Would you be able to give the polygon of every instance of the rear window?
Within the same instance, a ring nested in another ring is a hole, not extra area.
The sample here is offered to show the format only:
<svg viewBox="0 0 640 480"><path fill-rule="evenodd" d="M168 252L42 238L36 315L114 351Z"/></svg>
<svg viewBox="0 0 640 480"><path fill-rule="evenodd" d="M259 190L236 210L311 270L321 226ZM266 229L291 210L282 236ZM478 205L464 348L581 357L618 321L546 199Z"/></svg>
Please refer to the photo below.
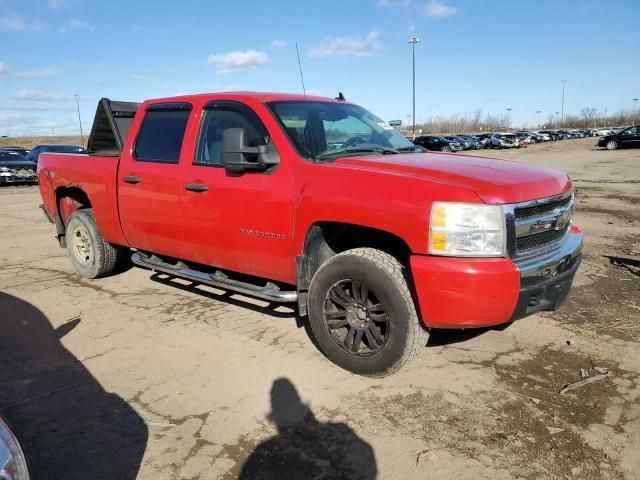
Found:
<svg viewBox="0 0 640 480"><path fill-rule="evenodd" d="M182 109L166 109L148 110L140 128L134 151L134 158L139 161L146 161L164 163L178 163L184 135L189 115L190 109L180 108Z"/></svg>

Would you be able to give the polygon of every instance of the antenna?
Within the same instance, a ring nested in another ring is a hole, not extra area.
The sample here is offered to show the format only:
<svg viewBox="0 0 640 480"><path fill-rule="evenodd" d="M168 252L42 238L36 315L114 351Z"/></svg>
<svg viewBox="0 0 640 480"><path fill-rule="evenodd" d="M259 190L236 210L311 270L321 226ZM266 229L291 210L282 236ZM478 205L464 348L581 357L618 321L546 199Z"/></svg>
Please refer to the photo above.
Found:
<svg viewBox="0 0 640 480"><path fill-rule="evenodd" d="M303 92L306 101L306 91L303 74L301 63L298 46L298 44L296 41L296 49L297 57L299 68L300 75Z"/></svg>

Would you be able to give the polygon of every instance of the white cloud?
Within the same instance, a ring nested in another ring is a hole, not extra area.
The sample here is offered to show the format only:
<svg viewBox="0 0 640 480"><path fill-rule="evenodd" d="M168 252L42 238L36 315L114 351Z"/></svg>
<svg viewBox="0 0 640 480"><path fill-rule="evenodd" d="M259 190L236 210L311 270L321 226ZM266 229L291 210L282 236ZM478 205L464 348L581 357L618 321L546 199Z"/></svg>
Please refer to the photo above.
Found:
<svg viewBox="0 0 640 480"><path fill-rule="evenodd" d="M454 7L441 3L436 0L433 0L425 7L424 12L425 15L431 17L443 18L451 16L457 13L458 9Z"/></svg>
<svg viewBox="0 0 640 480"><path fill-rule="evenodd" d="M47 68L34 70L20 71L15 71L10 65L0 62L0 78L41 78L53 76L57 73L54 68Z"/></svg>
<svg viewBox="0 0 640 480"><path fill-rule="evenodd" d="M276 39L271 42L271 46L275 48L282 48L286 46L288 41L280 39Z"/></svg>
<svg viewBox="0 0 640 480"><path fill-rule="evenodd" d="M318 47L313 48L309 50L309 56L316 58L322 58L342 56L365 57L374 56L381 47L378 41L380 33L373 30L364 37L356 35L354 36L346 36L338 37L328 36L323 39Z"/></svg>
<svg viewBox="0 0 640 480"><path fill-rule="evenodd" d="M80 4L79 0L48 0L48 4L50 8L58 10L75 8Z"/></svg>
<svg viewBox="0 0 640 480"><path fill-rule="evenodd" d="M412 0L376 0L376 6L381 7L406 7L410 5L411 1Z"/></svg>
<svg viewBox="0 0 640 480"><path fill-rule="evenodd" d="M22 91L15 92L12 96L13 99L24 101L53 101L68 100L72 98L71 96L44 91L38 90L20 90Z"/></svg>
<svg viewBox="0 0 640 480"><path fill-rule="evenodd" d="M223 74L239 71L253 70L259 66L264 65L268 62L268 56L264 53L250 49L245 51L236 51L220 54L211 54L208 58L208 63L213 64L217 67L218 73Z"/></svg>
<svg viewBox="0 0 640 480"><path fill-rule="evenodd" d="M18 101L14 102L0 102L0 110L6 110L29 111L44 111L51 110L53 106L44 104L32 102L23 102Z"/></svg>
<svg viewBox="0 0 640 480"><path fill-rule="evenodd" d="M82 29L86 30L93 31L94 29L93 25L87 21L83 20L74 19L70 19L69 24L72 29Z"/></svg>
<svg viewBox="0 0 640 480"><path fill-rule="evenodd" d="M15 14L15 13L4 11L0 16L0 31L15 32L22 32L26 31L41 32L48 30L50 26L38 19L28 20Z"/></svg>

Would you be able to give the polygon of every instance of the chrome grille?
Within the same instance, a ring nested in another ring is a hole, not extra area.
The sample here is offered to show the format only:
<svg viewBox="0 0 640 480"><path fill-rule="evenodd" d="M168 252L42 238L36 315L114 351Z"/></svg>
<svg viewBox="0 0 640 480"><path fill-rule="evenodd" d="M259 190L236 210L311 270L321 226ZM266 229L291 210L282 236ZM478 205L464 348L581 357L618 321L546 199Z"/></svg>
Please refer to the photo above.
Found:
<svg viewBox="0 0 640 480"><path fill-rule="evenodd" d="M573 190L564 194L549 198L505 206L508 236L508 247L510 256L514 258L529 257L545 253L552 250L558 246L566 236L572 221L574 203Z"/></svg>

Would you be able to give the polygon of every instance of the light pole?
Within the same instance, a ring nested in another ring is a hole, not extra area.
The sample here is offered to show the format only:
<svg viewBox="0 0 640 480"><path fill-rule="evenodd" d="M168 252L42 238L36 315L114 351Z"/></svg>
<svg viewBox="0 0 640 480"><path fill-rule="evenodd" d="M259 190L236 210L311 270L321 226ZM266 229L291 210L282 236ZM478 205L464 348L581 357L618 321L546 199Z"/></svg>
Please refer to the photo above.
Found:
<svg viewBox="0 0 640 480"><path fill-rule="evenodd" d="M541 110L537 110L536 112L537 116L537 127L539 130L540 126L540 116Z"/></svg>
<svg viewBox="0 0 640 480"><path fill-rule="evenodd" d="M77 109L79 125L80 129L81 139L81 145L84 149L84 141L82 125L80 112L79 105L79 95L75 94L74 96L76 100Z"/></svg>
<svg viewBox="0 0 640 480"><path fill-rule="evenodd" d="M512 108L510 107L508 108L506 108L507 114L507 120L508 132L510 132L510 113L512 110Z"/></svg>
<svg viewBox="0 0 640 480"><path fill-rule="evenodd" d="M416 36L411 36L408 43L412 45L412 124L413 138L415 139L416 134L415 129L415 45L421 40Z"/></svg>
<svg viewBox="0 0 640 480"><path fill-rule="evenodd" d="M633 123L637 123L637 103L639 99L637 98L633 98L632 101L634 102L633 117Z"/></svg>
<svg viewBox="0 0 640 480"><path fill-rule="evenodd" d="M564 124L564 110L565 92L565 88L566 80L562 80L562 93L561 112L561 126L565 125Z"/></svg>

